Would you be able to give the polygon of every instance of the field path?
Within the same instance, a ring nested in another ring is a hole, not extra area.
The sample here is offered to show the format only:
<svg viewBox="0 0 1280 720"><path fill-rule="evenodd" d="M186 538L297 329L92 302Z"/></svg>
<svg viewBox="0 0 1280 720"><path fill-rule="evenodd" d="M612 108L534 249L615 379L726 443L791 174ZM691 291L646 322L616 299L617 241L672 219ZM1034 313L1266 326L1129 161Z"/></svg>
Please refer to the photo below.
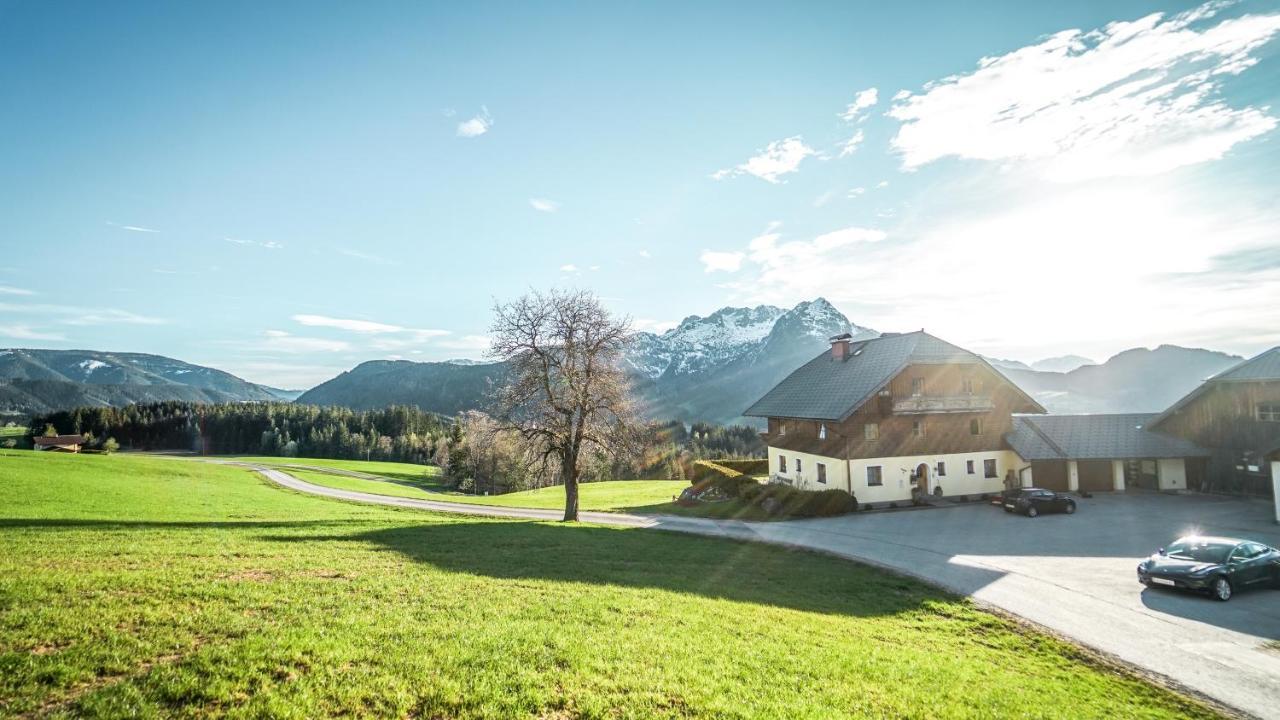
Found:
<svg viewBox="0 0 1280 720"><path fill-rule="evenodd" d="M1049 631L1091 648L1165 684L1205 698L1236 716L1280 719L1280 652L1263 649L1264 641L1276 638L1271 610L1276 596L1267 590L1240 597L1227 607L1196 597L1142 594L1131 579L1131 558L1093 558L1011 557L987 552L968 554L959 549L990 527L990 509L973 506L929 512L777 522L757 522L609 512L580 512L580 521L609 526L663 530L772 544L821 552L906 574L971 598L982 605L1017 615ZM209 460L249 468L286 489L341 500L466 515L553 522L563 518L560 510L505 507L387 496L320 486L299 479L280 469L246 462ZM1078 571L1116 577L1115 589L1068 581ZM928 538L939 534L951 538L953 545L931 543ZM901 534L903 522L912 532Z"/></svg>

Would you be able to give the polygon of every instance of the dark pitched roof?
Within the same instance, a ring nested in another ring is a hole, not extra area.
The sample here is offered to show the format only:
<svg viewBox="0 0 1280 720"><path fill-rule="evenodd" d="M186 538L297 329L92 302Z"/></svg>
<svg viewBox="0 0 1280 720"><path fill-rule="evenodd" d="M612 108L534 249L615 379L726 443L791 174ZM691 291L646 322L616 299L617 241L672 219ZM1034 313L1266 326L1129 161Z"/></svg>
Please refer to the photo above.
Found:
<svg viewBox="0 0 1280 720"><path fill-rule="evenodd" d="M35 445L52 445L59 446L63 445L84 444L84 438L79 435L59 435L51 437L35 437L33 441Z"/></svg>
<svg viewBox="0 0 1280 720"><path fill-rule="evenodd" d="M971 364L985 366L1001 378L1005 378L979 356L921 331L902 334L894 333L851 343L848 357L843 361L834 359L829 349L794 371L744 412L747 417L781 417L837 421L845 419L910 364ZM1039 404L1018 389L1031 407L1043 410Z"/></svg>
<svg viewBox="0 0 1280 720"><path fill-rule="evenodd" d="M1155 427L1203 394L1217 383L1244 382L1280 381L1280 345L1265 351L1254 357L1243 361L1209 378L1154 419L1150 424Z"/></svg>
<svg viewBox="0 0 1280 720"><path fill-rule="evenodd" d="M1006 442L1025 460L1066 460L1206 457L1209 452L1187 441L1147 429L1155 413L1128 414L1014 416L1013 430L1006 436Z"/></svg>

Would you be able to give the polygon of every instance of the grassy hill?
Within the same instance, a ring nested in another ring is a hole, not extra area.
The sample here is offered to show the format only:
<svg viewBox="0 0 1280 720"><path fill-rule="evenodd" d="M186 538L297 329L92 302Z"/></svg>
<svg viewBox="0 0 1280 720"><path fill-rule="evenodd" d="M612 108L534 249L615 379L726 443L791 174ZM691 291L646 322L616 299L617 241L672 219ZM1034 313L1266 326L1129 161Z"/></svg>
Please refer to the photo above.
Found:
<svg viewBox="0 0 1280 720"><path fill-rule="evenodd" d="M474 519L336 502L284 491L239 468L156 458L0 452L0 695L0 715L317 717L337 715L437 717L1146 717L1205 717L1210 710L1051 639L914 581L820 555L724 540L594 526Z"/></svg>

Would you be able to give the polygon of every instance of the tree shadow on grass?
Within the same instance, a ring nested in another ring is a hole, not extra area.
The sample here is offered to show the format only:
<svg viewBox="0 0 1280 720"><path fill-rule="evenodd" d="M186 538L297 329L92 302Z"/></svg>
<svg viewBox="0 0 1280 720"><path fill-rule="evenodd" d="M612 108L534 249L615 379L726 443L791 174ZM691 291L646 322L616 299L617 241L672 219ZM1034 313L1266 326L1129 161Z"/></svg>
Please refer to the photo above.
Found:
<svg viewBox="0 0 1280 720"><path fill-rule="evenodd" d="M812 552L755 543L642 530L524 522L461 522L381 529L357 534L269 536L265 539L286 543L339 542L371 543L409 559L444 570L485 576L503 580L534 580L662 590L806 611L859 616L889 615L916 610L930 602L955 600L955 596L904 576Z"/></svg>
<svg viewBox="0 0 1280 720"><path fill-rule="evenodd" d="M122 530L137 529L141 530L158 529L279 529L367 525L372 521L368 519L345 519L293 521L161 521L63 518L0 518L0 531L7 528L22 529L101 529Z"/></svg>

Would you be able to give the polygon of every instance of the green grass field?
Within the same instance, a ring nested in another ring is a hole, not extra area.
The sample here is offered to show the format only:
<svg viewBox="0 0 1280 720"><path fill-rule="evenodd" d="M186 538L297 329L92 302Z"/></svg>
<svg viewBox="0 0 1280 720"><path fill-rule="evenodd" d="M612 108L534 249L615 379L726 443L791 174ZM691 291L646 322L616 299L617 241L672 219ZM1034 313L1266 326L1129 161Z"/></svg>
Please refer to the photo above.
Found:
<svg viewBox="0 0 1280 720"><path fill-rule="evenodd" d="M21 437L26 435L29 429L27 427L19 426L8 427L0 425L0 438L15 437Z"/></svg>
<svg viewBox="0 0 1280 720"><path fill-rule="evenodd" d="M469 518L349 504L284 491L245 469L155 458L0 452L0 716L109 717L316 717L338 715L441 718L842 717L1207 717L1213 713L1192 701L917 582L828 557L767 546L641 530Z"/></svg>
<svg viewBox="0 0 1280 720"><path fill-rule="evenodd" d="M219 459L231 459L273 466L310 466L365 473L380 476L430 489L442 487L439 483L440 471L439 467L406 463L375 461L259 456L228 456Z"/></svg>
<svg viewBox="0 0 1280 720"><path fill-rule="evenodd" d="M341 489L399 497L408 497L471 504L544 509L560 509L564 507L565 497L563 485L492 496L478 496L455 492L434 492L398 483L331 475L304 470L288 469L289 474L314 484ZM668 501L689 485L683 481L624 480L585 483L580 486L579 509L595 511L628 511L637 508L649 508Z"/></svg>

